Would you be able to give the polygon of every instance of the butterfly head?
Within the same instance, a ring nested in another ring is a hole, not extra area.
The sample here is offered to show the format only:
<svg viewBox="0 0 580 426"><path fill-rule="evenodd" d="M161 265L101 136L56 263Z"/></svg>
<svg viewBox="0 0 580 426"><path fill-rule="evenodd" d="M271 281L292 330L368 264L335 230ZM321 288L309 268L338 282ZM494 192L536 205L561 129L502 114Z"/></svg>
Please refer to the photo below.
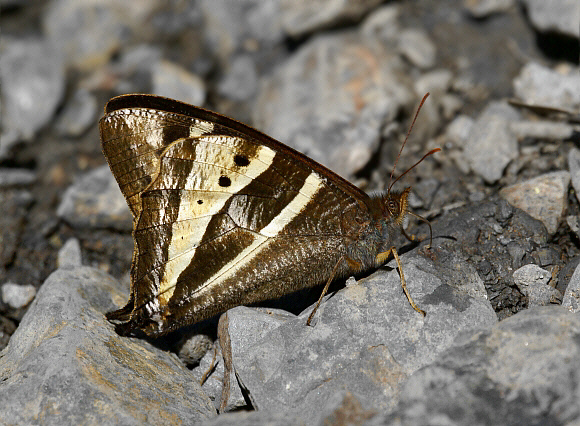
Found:
<svg viewBox="0 0 580 426"><path fill-rule="evenodd" d="M410 187L400 192L387 192L382 198L382 203L383 217L391 224L398 228L402 226L408 211L408 197L411 190Z"/></svg>

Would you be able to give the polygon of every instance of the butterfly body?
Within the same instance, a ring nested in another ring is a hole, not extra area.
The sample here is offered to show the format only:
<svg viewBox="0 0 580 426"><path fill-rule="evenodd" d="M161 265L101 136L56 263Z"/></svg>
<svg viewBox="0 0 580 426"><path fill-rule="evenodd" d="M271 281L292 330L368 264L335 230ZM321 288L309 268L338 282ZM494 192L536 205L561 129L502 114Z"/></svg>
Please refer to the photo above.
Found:
<svg viewBox="0 0 580 426"><path fill-rule="evenodd" d="M380 266L391 251L394 234L400 232L406 212L409 190L372 197L316 162L250 127L220 115L176 101L151 95L126 95L112 99L107 105L100 126L103 151L134 217L134 250L131 274L131 296L126 306L107 315L123 334L138 330L154 337L213 316L233 307L277 298L295 291Z"/></svg>

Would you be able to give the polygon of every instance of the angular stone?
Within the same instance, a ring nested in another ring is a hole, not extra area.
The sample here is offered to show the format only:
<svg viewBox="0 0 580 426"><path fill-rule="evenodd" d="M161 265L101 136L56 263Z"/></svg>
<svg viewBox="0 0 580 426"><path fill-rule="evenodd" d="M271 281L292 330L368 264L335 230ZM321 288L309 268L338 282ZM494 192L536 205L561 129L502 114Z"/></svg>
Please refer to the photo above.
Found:
<svg viewBox="0 0 580 426"><path fill-rule="evenodd" d="M206 89L203 80L198 76L188 71L182 67L166 60L161 60L153 66L152 73L153 93L170 98L180 100L187 103L199 106L203 106L206 98Z"/></svg>
<svg viewBox="0 0 580 426"><path fill-rule="evenodd" d="M571 37L580 38L580 29L578 24L580 21L580 8L576 0L523 0L522 2L525 6L529 17L534 27L541 32L556 32Z"/></svg>
<svg viewBox="0 0 580 426"><path fill-rule="evenodd" d="M525 310L495 325L492 329L473 334L466 334L457 339L454 346L442 354L435 362L412 375L403 388L399 405L391 414L377 416L371 424L451 424L456 425L479 424L526 425L535 424L576 424L580 419L580 395L577 371L580 364L580 317L558 306L550 306Z"/></svg>
<svg viewBox="0 0 580 426"><path fill-rule="evenodd" d="M378 272L325 298L315 316L311 327L304 325L313 307L308 308L299 316L260 330L246 328L246 321L238 321L235 316L230 316L230 332L236 374L257 409L291 410L308 424L308 419L317 418L321 406L339 390L347 390L363 400L364 406L383 411L393 407L396 402L400 384L415 370L431 362L437 354L453 342L454 337L461 331L491 327L496 321L495 314L485 297L470 297L468 288L450 286L447 280L454 280L445 273L440 274L428 260L416 254L402 257L407 286L416 303L428 312L426 318L413 310L403 293L397 271ZM395 268L394 260L389 266Z"/></svg>
<svg viewBox="0 0 580 426"><path fill-rule="evenodd" d="M543 106L576 110L580 109L580 75L578 68L570 67L565 71L557 71L534 62L530 62L523 67L519 75L514 79L513 83L515 95L524 102L529 104Z"/></svg>
<svg viewBox="0 0 580 426"><path fill-rule="evenodd" d="M518 156L518 141L509 128L510 123L519 119L518 113L512 108L503 102L493 102L483 111L473 124L471 134L464 146L463 154L472 170L483 178L487 183L493 183L501 178L508 163Z"/></svg>
<svg viewBox="0 0 580 426"><path fill-rule="evenodd" d="M2 89L2 130L8 134L12 133L17 137L12 140L31 140L38 131L52 119L64 93L65 85L65 75L62 57L53 44L39 40L16 40L9 38L4 38L2 52L0 59L0 82ZM2 146L6 142L3 137ZM4 146L2 150L8 149Z"/></svg>
<svg viewBox="0 0 580 426"><path fill-rule="evenodd" d="M547 285L551 278L551 273L533 264L529 264L521 267L513 273L514 281L522 293L528 297L528 307L543 306L559 302L562 298L561 294L556 288Z"/></svg>
<svg viewBox="0 0 580 426"><path fill-rule="evenodd" d="M3 402L0 406L0 419L9 424L35 424L41 419L43 424L139 424L196 423L215 417L215 410L190 371L173 355L154 347L146 341L118 336L102 314L117 307L113 300L125 300L126 296L119 291L119 283L99 270L81 266L73 270L57 270L44 283L8 345L0 355L0 398Z"/></svg>
<svg viewBox="0 0 580 426"><path fill-rule="evenodd" d="M567 205L567 193L570 180L570 174L566 171L560 171L545 174L529 180L509 186L500 190L500 196L505 199L511 204L521 209L529 214L533 217L543 222L550 234L555 234Z"/></svg>
<svg viewBox="0 0 580 426"><path fill-rule="evenodd" d="M345 177L351 176L367 164L378 145L384 124L393 120L402 107L412 103L411 91L403 84L404 79L402 62L394 52L358 34L340 34L329 36L317 36L301 47L287 62L283 63L267 82L261 87L254 111L254 122L257 128L300 151Z"/></svg>
<svg viewBox="0 0 580 426"><path fill-rule="evenodd" d="M74 227L83 228L112 228L123 231L132 231L132 216L124 198L107 165L105 165L87 173L65 191L60 205L57 210L57 215L65 220Z"/></svg>

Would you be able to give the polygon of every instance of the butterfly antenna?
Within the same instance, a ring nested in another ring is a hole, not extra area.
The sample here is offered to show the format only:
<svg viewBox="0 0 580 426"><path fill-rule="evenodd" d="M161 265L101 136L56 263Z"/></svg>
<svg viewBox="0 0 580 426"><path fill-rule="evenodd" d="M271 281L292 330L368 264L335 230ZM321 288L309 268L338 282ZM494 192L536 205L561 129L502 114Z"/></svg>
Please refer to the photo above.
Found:
<svg viewBox="0 0 580 426"><path fill-rule="evenodd" d="M440 151L440 148L435 149L426 154L425 156L411 167L404 172L403 174L393 181L393 178L396 167L402 152L407 141L410 135L419 113L422 107L430 93L428 91L422 99L420 103L410 127L408 131L405 139L401 147L394 164L390 177L390 183L388 188L387 193L389 193L393 185L402 177L408 172L421 162L428 156L436 152Z"/></svg>

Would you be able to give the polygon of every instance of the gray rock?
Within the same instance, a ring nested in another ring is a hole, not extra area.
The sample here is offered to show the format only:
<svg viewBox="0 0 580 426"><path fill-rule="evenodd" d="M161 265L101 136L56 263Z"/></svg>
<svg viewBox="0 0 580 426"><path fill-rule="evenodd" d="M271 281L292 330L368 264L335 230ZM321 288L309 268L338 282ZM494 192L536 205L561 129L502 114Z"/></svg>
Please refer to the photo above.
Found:
<svg viewBox="0 0 580 426"><path fill-rule="evenodd" d="M534 62L530 62L524 66L521 72L513 81L514 91L517 98L528 104L567 109L576 110L580 109L580 74L577 68L570 67L566 70L556 71Z"/></svg>
<svg viewBox="0 0 580 426"><path fill-rule="evenodd" d="M215 416L215 410L193 376L174 355L158 349L145 341L118 336L102 314L117 307L113 300L125 300L126 296L119 291L118 282L102 272L92 268L83 267L72 270L58 270L46 280L5 350L0 355L0 399L4 402L0 408L0 417L8 424L136 424L196 423Z"/></svg>
<svg viewBox="0 0 580 426"><path fill-rule="evenodd" d="M446 133L447 140L456 146L461 147L467 142L471 134L474 122L474 121L471 117L464 115L459 115L447 126Z"/></svg>
<svg viewBox="0 0 580 426"><path fill-rule="evenodd" d="M180 342L177 354L180 360L187 365L193 365L199 363L204 356L213 345L213 342L209 336L204 334L195 334L188 337L181 342Z"/></svg>
<svg viewBox="0 0 580 426"><path fill-rule="evenodd" d="M241 411L233 413L226 413L204 423L204 426L228 426L232 425L245 426L269 426L296 425L300 421L294 413L279 411L263 410L265 411Z"/></svg>
<svg viewBox="0 0 580 426"><path fill-rule="evenodd" d="M442 96L449 88L453 76L450 70L446 69L438 69L427 73L418 78L414 85L415 91L416 94L422 96L429 91L435 97Z"/></svg>
<svg viewBox="0 0 580 426"><path fill-rule="evenodd" d="M82 85L90 90L102 90L103 87L112 88L115 93L146 93L151 92L152 69L161 59L163 55L159 46L154 46L147 44L134 45L128 46L120 52L118 60L111 63L107 66L96 69L87 79L83 81Z"/></svg>
<svg viewBox="0 0 580 426"><path fill-rule="evenodd" d="M580 150L574 147L569 150L568 156L568 164L572 185L574 189L577 198L580 202Z"/></svg>
<svg viewBox="0 0 580 426"><path fill-rule="evenodd" d="M217 55L222 62L227 63L233 55L243 52L270 52L278 45L283 42L285 35L281 24L280 1L242 0L233 2L226 0L200 0L198 4L206 25L205 36L210 50Z"/></svg>
<svg viewBox="0 0 580 426"><path fill-rule="evenodd" d="M57 215L71 225L78 228L111 228L123 231L132 231L132 217L126 202L111 173L108 166L104 165L87 173L74 184L67 189L57 210Z"/></svg>
<svg viewBox="0 0 580 426"><path fill-rule="evenodd" d="M562 306L567 309L572 313L576 313L580 311L580 266L577 266L569 282L564 294L562 302Z"/></svg>
<svg viewBox="0 0 580 426"><path fill-rule="evenodd" d="M315 31L357 20L381 3L381 0L363 0L354 2L346 0L320 0L315 2L303 1L298 2L293 0L281 0L280 5L281 23L285 33L293 37L299 37Z"/></svg>
<svg viewBox="0 0 580 426"><path fill-rule="evenodd" d="M556 289L547 284L551 279L551 273L533 264L529 264L521 267L513 273L514 281L522 293L528 297L528 306L531 307L548 305L552 303L556 303L562 299L561 293Z"/></svg>
<svg viewBox="0 0 580 426"><path fill-rule="evenodd" d="M424 31L417 29L404 29L399 35L398 46L400 53L412 64L421 69L427 69L431 68L435 65L436 55L436 47L428 36Z"/></svg>
<svg viewBox="0 0 580 426"><path fill-rule="evenodd" d="M2 301L7 304L10 308L15 309L19 309L24 307L28 305L34 298L36 294L36 288L31 285L21 285L9 282L2 285L1 294L2 292Z"/></svg>
<svg viewBox="0 0 580 426"><path fill-rule="evenodd" d="M254 111L254 122L256 127L279 140L305 153L343 176L348 177L365 166L378 145L384 124L393 120L401 107L413 104L410 93L403 83L402 64L393 52L386 51L383 46L367 41L355 33L316 37L308 42L277 70L271 78L261 87Z"/></svg>
<svg viewBox="0 0 580 426"><path fill-rule="evenodd" d="M205 103L206 95L206 89L203 80L198 76L188 71L182 67L166 60L162 60L153 65L152 73L153 93L158 95L180 100L195 105L201 106Z"/></svg>
<svg viewBox="0 0 580 426"><path fill-rule="evenodd" d="M567 123L542 120L530 121L526 120L510 123L510 130L520 141L526 138L541 139L551 141L560 141L566 139L571 138L575 131L578 131L578 127Z"/></svg>
<svg viewBox="0 0 580 426"><path fill-rule="evenodd" d="M441 218L432 223L434 234L433 246L429 253L437 268L443 271L456 269L456 258L462 259L474 268L483 281L490 301L500 319L511 315L527 305L525 298L513 283L512 272L527 263L534 263L548 269L559 263L559 246L547 244L548 234L542 222L533 218L528 214L512 206L504 200L493 198L480 202L473 202L468 205L451 210ZM461 282L466 281L460 274L466 268L462 267L458 270L455 280ZM424 226L416 233L420 236L428 236L428 229Z"/></svg>
<svg viewBox="0 0 580 426"><path fill-rule="evenodd" d="M518 145L516 137L510 130L510 123L519 120L519 113L504 102L492 102L480 115L473 124L471 135L465 144L463 154L473 171L489 183L495 183L501 178L508 163L518 157Z"/></svg>
<svg viewBox="0 0 580 426"><path fill-rule="evenodd" d="M566 217L566 221L570 229L576 234L579 239L580 237L580 221L578 217L578 216L569 215Z"/></svg>
<svg viewBox="0 0 580 426"><path fill-rule="evenodd" d="M364 401L366 405L382 411L392 408L396 402L400 385L410 373L433 361L438 353L448 347L460 331L491 327L496 321L495 314L486 298L468 296L469 289L448 284L448 275L440 277L432 263L416 253L401 257L409 291L418 305L427 311L425 318L412 309L401 288L399 276L396 270L378 272L327 297L315 315L312 328L304 325L313 307L308 308L298 317L276 324L265 315L257 327L249 328L244 315L233 315L238 308L228 313L235 372L243 387L247 390L255 409L292 410L306 424L320 416L320 409L336 392L346 390ZM389 266L395 268L394 260Z"/></svg>
<svg viewBox="0 0 580 426"><path fill-rule="evenodd" d="M78 89L74 94L71 99L66 105L64 110L60 116L57 123L57 129L62 136L77 137L82 135L90 126L94 124L98 109L96 97L86 89Z"/></svg>
<svg viewBox="0 0 580 426"><path fill-rule="evenodd" d="M500 190L500 196L505 199L511 204L525 211L535 218L543 222L550 234L554 234L556 231L562 218L567 205L567 194L570 181L570 174L566 171L559 171L545 174L529 180L509 186Z"/></svg>
<svg viewBox="0 0 580 426"><path fill-rule="evenodd" d="M0 84L2 88L2 128L4 132L13 134L12 142L19 139L30 140L45 125L52 119L59 104L64 94L65 78L63 63L61 56L52 44L38 40L19 40L3 37L2 48L0 58ZM8 149L4 146L3 151Z"/></svg>
<svg viewBox="0 0 580 426"><path fill-rule="evenodd" d="M554 32L577 38L579 37L580 7L576 0L521 0L525 6L529 17L535 29L544 32Z"/></svg>
<svg viewBox="0 0 580 426"><path fill-rule="evenodd" d="M526 310L496 324L492 329L469 335L465 334L455 342L455 346L444 352L434 363L421 369L411 376L402 389L399 406L392 414L375 416L367 425L430 425L439 424L452 425L485 424L517 425L528 424L576 424L580 419L580 395L577 372L580 361L580 346L578 336L580 328L580 317L570 313L560 307L552 306Z"/></svg>
<svg viewBox="0 0 580 426"><path fill-rule="evenodd" d="M74 238L69 238L65 243L59 251L57 259L57 267L63 269L73 269L82 266L82 256L80 243L78 239Z"/></svg>
<svg viewBox="0 0 580 426"><path fill-rule="evenodd" d="M400 27L399 9L396 4L387 4L377 8L366 18L361 27L361 34L368 39L381 41L386 44L395 44L401 28Z"/></svg>
<svg viewBox="0 0 580 426"><path fill-rule="evenodd" d="M147 26L146 22L159 6L155 0L143 0L138 3L126 2L118 2L114 0L105 0L97 2L69 0L55 0L49 4L46 11L43 15L43 27L48 37L60 50L65 59L67 66L85 70L90 70L106 63L114 52L131 38L136 32L140 32Z"/></svg>
<svg viewBox="0 0 580 426"><path fill-rule="evenodd" d="M37 177L35 172L31 171L27 169L5 168L0 168L0 188L4 188L16 186L26 186L31 184L35 182Z"/></svg>
<svg viewBox="0 0 580 426"><path fill-rule="evenodd" d="M505 12L511 8L515 5L515 0L464 0L464 6L469 12L472 16L479 19L487 17L494 14Z"/></svg>
<svg viewBox="0 0 580 426"><path fill-rule="evenodd" d="M219 83L218 88L220 95L235 101L247 101L254 97L258 89L258 77L256 68L252 59L247 54L234 58L224 79Z"/></svg>
<svg viewBox="0 0 580 426"><path fill-rule="evenodd" d="M228 315L230 327L230 336L232 340L232 349L237 356L244 348L250 347L269 330L276 328L286 321L296 317L290 313L279 309L261 308L250 308L241 306L228 311ZM203 385L202 388L218 408L221 403L224 369L221 347L217 354L215 371ZM248 407L235 375L230 376L230 385L231 393L225 411L226 412ZM199 378L208 370L214 355L209 353L204 356L199 366L194 370L194 374Z"/></svg>

